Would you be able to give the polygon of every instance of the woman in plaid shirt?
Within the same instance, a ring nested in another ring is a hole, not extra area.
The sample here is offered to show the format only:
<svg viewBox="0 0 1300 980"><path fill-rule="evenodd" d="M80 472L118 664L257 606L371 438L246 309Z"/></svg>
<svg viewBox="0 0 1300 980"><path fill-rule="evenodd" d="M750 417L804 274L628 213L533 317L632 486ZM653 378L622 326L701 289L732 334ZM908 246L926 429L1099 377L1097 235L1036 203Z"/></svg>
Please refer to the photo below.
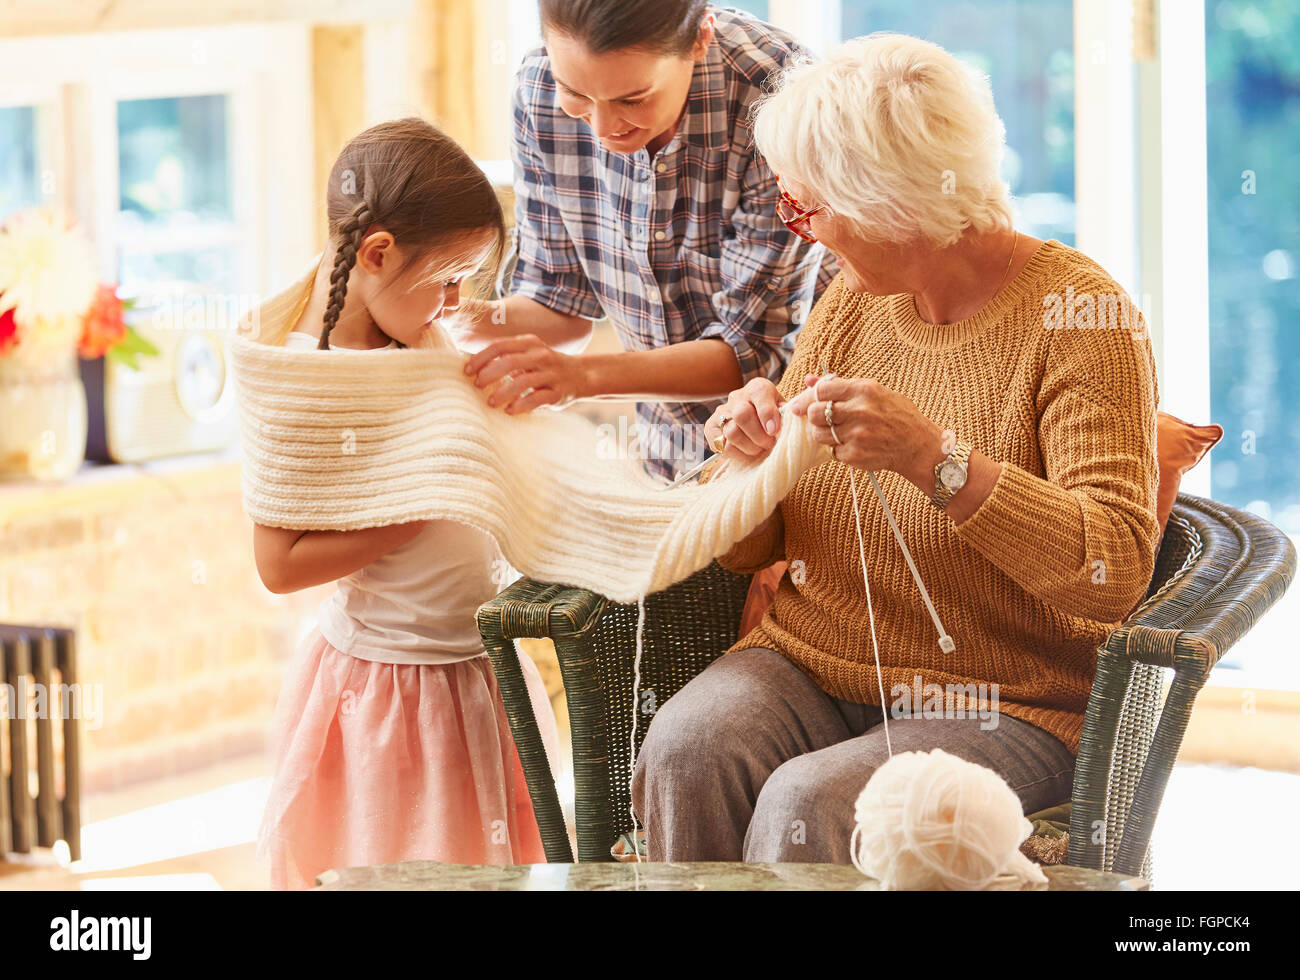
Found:
<svg viewBox="0 0 1300 980"><path fill-rule="evenodd" d="M830 253L793 235L776 217L776 178L754 150L748 114L769 75L806 53L790 35L732 8L712 8L703 0L540 0L545 45L526 56L518 76L513 115L518 257L509 298L467 311L467 344L482 347L466 367L481 387L492 387L489 402L512 414L598 396L637 397L641 448L650 470L671 477L707 452L702 427L719 400L754 378L780 378L807 312L839 269ZM615 354L583 354L594 320L608 315L625 350Z"/></svg>

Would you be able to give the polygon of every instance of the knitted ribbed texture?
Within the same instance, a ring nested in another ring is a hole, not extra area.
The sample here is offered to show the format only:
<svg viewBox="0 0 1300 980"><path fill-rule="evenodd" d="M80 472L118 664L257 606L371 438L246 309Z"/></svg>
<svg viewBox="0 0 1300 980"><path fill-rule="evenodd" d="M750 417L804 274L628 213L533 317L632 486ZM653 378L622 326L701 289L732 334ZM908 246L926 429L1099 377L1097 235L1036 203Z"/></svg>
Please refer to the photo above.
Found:
<svg viewBox="0 0 1300 980"><path fill-rule="evenodd" d="M253 521L276 527L348 530L426 519L448 519L471 525L495 537L511 566L536 580L586 588L623 603L659 590L698 571L764 521L805 470L829 458L800 417L785 427L775 451L759 465L734 465L709 483L661 491L635 459L615 457L594 424L574 414L542 410L516 417L491 408L463 371L465 355L448 349L294 351L281 346L311 285L309 276L261 307L233 342L233 362L242 422L244 504Z"/></svg>
<svg viewBox="0 0 1300 980"><path fill-rule="evenodd" d="M803 388L804 373L817 373L822 358L842 377L872 378L909 397L928 418L1005 466L988 500L960 526L930 504L926 495L894 472L880 472L880 484L956 650L945 655L884 515L866 480L858 481L886 700L921 714L925 704L906 703L896 685L915 695L918 685L996 684L1000 710L1053 733L1075 753L1095 666L1095 649L1143 595L1152 574L1158 541L1156 518L1155 368L1149 339L1135 309L1130 329L1096 327L1097 298L1124 293L1095 263L1064 245L1049 241L981 312L957 324L935 325L921 320L909 295L880 297L848 292L838 278L809 318L781 387L787 399ZM751 571L783 556L792 564L761 624L732 648L771 646L787 655L829 693L858 703L879 703L847 469L836 461L804 475L781 506L781 519L719 560L736 571ZM1079 304L1091 296L1094 324L1044 325L1056 297ZM988 706L993 689L960 692L954 702Z"/></svg>

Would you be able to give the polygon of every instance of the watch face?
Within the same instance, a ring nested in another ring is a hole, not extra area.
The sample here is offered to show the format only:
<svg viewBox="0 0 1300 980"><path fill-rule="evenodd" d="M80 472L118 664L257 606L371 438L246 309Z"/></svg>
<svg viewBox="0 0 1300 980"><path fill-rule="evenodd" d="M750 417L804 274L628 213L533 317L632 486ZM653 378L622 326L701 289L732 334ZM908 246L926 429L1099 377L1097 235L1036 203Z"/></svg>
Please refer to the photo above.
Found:
<svg viewBox="0 0 1300 980"><path fill-rule="evenodd" d="M950 491L955 491L961 488L965 484L967 477L966 469L961 464L950 461L945 463L940 467L939 478L943 485Z"/></svg>

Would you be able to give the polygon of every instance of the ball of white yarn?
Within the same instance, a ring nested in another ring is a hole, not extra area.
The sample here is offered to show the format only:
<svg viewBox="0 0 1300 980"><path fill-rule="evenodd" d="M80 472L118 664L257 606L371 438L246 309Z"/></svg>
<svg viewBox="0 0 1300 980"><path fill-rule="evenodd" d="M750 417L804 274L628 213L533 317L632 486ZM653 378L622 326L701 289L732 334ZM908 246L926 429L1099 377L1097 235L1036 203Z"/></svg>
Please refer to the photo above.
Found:
<svg viewBox="0 0 1300 980"><path fill-rule="evenodd" d="M1000 875L1008 874L1021 883L1047 881L1040 868L1018 851L1019 844L1033 831L1018 798L1001 776L987 768L959 758L936 748L929 753L911 752L896 754L873 774L855 803L856 824L851 843L853 864L889 890L975 890L987 887Z"/></svg>

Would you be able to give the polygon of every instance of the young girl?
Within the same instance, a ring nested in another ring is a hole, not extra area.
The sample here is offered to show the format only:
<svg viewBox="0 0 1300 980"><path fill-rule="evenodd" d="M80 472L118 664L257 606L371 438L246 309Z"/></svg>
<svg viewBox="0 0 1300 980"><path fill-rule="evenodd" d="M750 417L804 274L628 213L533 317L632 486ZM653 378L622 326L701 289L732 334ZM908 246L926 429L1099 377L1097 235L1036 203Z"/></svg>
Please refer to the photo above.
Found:
<svg viewBox="0 0 1300 980"><path fill-rule="evenodd" d="M271 728L275 775L259 839L259 851L271 861L274 888L307 888L327 868L423 859L462 863L527 863L545 860L532 807L489 659L476 629L475 610L499 591L505 560L492 538L468 526L448 521L428 521L355 531L300 531L254 525L257 568L268 589L283 594L337 580L338 588L319 608L317 627L299 650L285 677ZM332 168L327 199L330 242L312 279L301 283L300 309L285 347L364 350L452 345L438 318L457 307L461 283L490 257L498 261L506 235L500 206L486 177L461 148L438 130L416 118L374 126L349 142ZM551 758L555 760L555 723L538 671L526 655L519 658Z"/></svg>

